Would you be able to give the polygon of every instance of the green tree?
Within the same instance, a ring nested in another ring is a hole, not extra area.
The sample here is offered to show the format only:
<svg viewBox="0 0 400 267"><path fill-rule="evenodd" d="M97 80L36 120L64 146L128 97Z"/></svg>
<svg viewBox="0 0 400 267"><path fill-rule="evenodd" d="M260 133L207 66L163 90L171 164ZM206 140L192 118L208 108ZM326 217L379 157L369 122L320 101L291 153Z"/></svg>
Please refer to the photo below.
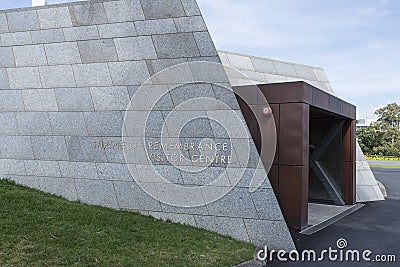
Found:
<svg viewBox="0 0 400 267"><path fill-rule="evenodd" d="M395 103L391 103L385 107L378 109L375 113L378 117L377 122L372 124L367 128L357 130L357 138L362 149L366 154L375 155L400 157L400 105Z"/></svg>

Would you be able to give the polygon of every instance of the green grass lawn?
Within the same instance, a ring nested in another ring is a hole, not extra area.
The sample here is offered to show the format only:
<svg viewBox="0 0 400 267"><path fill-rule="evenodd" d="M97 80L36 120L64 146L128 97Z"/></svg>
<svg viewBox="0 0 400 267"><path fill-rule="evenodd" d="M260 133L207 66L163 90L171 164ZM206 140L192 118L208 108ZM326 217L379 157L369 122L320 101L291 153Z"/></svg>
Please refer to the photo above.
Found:
<svg viewBox="0 0 400 267"><path fill-rule="evenodd" d="M0 180L0 266L142 266L229 266L251 259L254 251L254 246L250 244L239 242L227 237L203 230L183 225L166 222L129 212L124 212L72 202L28 188L20 186L8 181Z"/></svg>
<svg viewBox="0 0 400 267"><path fill-rule="evenodd" d="M392 169L400 169L400 166L398 165L382 164L370 164L370 167L373 168L377 168Z"/></svg>

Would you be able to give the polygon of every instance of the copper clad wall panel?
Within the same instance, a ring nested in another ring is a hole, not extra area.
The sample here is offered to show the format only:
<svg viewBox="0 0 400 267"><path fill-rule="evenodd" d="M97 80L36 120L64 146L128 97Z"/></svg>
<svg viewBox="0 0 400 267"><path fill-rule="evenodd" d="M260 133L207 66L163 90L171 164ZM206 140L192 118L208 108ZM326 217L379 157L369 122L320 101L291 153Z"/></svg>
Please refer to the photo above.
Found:
<svg viewBox="0 0 400 267"><path fill-rule="evenodd" d="M308 221L308 166L279 166L279 201L283 214L288 225L295 230L300 230L306 228Z"/></svg>
<svg viewBox="0 0 400 267"><path fill-rule="evenodd" d="M286 165L304 165L308 164L309 156L308 152L309 140L309 106L302 103L292 103L288 104L280 104L280 127L279 138L280 142L279 149L279 164Z"/></svg>

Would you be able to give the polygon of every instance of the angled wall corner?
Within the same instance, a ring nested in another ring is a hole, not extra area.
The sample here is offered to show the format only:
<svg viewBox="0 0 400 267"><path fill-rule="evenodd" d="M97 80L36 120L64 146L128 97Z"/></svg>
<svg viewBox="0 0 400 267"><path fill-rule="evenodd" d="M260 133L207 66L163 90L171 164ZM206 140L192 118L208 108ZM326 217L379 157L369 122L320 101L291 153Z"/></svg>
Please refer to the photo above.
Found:
<svg viewBox="0 0 400 267"><path fill-rule="evenodd" d="M295 248L276 199L268 180L256 192L250 192L244 184L254 174L266 177L265 169L257 169L255 165L215 166L208 168L207 178L221 172L234 173L238 170L244 171L243 182L238 184L223 198L196 208L185 208L168 205L145 194L135 181L147 175L152 163L144 157L138 162L127 164L122 149L122 131L127 107L131 98L142 84L151 76L167 68L181 63L203 61L220 63L218 55L195 0L103 0L105 1L80 2L4 11L0 11L0 121L3 125L0 129L0 177L10 178L19 183L70 199L117 209L138 211L143 214L196 226L269 248L290 250ZM182 100L205 96L227 102L235 111L240 112L238 104L230 101L234 98L231 88L222 98L215 87L190 84L180 94L169 94L170 100L153 113L152 122L155 127L165 123L165 112L175 108ZM174 181L196 183L186 172L167 165L155 166ZM215 128L202 126L212 124L205 110L205 119L195 126L197 139L216 138ZM241 138L252 147L251 157L258 163L259 157L251 138ZM191 75L215 79L215 74L199 69ZM225 74L217 77L220 84L229 84ZM247 127L243 119L237 125ZM150 138L158 138L157 134L150 133ZM153 184L157 190L163 187L159 184ZM214 185L215 190L221 189L219 185Z"/></svg>

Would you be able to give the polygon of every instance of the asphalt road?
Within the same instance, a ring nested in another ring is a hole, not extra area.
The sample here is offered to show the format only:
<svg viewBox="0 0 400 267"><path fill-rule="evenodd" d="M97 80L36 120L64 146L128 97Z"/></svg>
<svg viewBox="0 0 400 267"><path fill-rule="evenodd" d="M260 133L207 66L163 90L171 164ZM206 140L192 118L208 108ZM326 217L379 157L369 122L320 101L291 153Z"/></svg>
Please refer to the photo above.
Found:
<svg viewBox="0 0 400 267"><path fill-rule="evenodd" d="M372 170L376 178L384 185L386 189L388 194L388 198L400 200L400 169L393 169L373 168ZM400 210L400 205L399 208Z"/></svg>
<svg viewBox="0 0 400 267"><path fill-rule="evenodd" d="M313 249L319 252L330 247L337 249L337 240L341 238L347 239L348 247L344 250L351 249L356 249L362 252L367 249L373 252L371 259L378 255L395 255L397 263L359 262L334 262L327 260L323 262L273 262L268 264L268 266L355 266L374 266L385 267L400 266L400 169L373 169L377 179L381 181L386 186L388 193L388 199L385 201L368 203L362 208L330 226L311 236L302 235L296 232L291 233L294 239L297 247L300 251L307 249Z"/></svg>

